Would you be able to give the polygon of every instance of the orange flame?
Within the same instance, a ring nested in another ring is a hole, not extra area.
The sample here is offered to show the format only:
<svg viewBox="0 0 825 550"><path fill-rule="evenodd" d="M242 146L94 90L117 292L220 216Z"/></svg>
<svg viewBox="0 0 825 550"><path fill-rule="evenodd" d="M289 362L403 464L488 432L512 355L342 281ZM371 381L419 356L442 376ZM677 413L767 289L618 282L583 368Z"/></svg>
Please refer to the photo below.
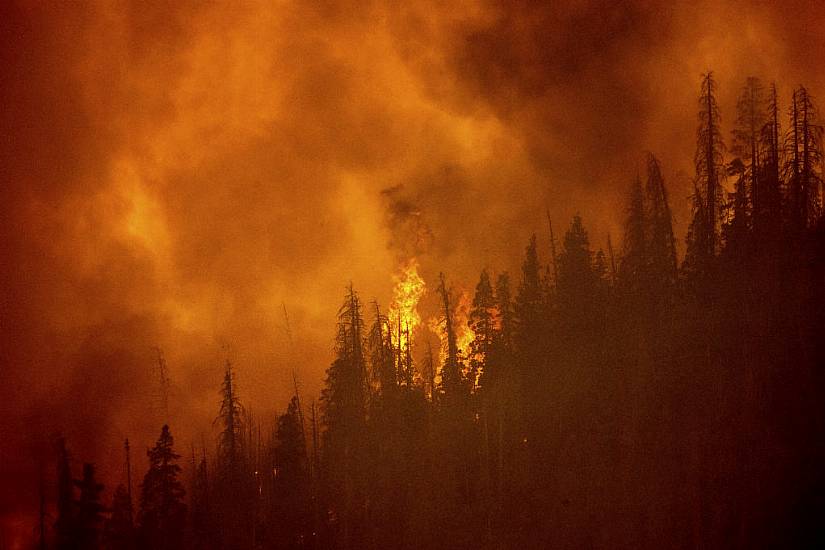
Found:
<svg viewBox="0 0 825 550"><path fill-rule="evenodd" d="M401 334L396 336L400 349L407 349L410 343L407 337L422 323L417 308L418 303L425 292L426 286L418 271L418 262L413 257L401 269L400 273L393 276L395 284L393 292L393 302L389 311L389 320L391 324L391 331L398 331L400 326Z"/></svg>
<svg viewBox="0 0 825 550"><path fill-rule="evenodd" d="M459 295L452 308L452 323L453 329L456 335L456 343L460 357L467 358L470 353L470 346L475 338L475 332L469 327L468 322L472 304L466 292L462 290ZM436 316L429 319L427 324L429 329L438 336L440 341L439 356L439 371L446 361L447 355L447 340L446 330L442 316Z"/></svg>
<svg viewBox="0 0 825 550"><path fill-rule="evenodd" d="M466 292L462 291L457 302L454 314L455 329L456 333L457 345L460 354L465 358L469 356L470 352L470 346L475 338L475 334L468 324L469 316L472 304Z"/></svg>

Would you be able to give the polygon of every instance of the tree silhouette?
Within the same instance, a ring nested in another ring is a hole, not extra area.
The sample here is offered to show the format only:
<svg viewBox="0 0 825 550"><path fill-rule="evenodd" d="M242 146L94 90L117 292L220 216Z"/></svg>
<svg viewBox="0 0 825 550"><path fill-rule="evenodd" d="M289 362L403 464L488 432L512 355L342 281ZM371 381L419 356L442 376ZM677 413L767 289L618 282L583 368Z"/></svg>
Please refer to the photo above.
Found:
<svg viewBox="0 0 825 550"><path fill-rule="evenodd" d="M637 176L632 182L629 195L624 226L624 234L622 255L620 265L619 274L622 285L629 289L634 283L637 287L632 292L641 292L646 276L645 272L648 250L647 243L648 219L641 179Z"/></svg>
<svg viewBox="0 0 825 550"><path fill-rule="evenodd" d="M496 303L488 272L483 270L476 288L471 310L469 314L468 324L473 333L474 338L470 345L470 349L467 355L469 362L471 380L477 380L480 376L491 352L495 336L498 312L496 310Z"/></svg>
<svg viewBox="0 0 825 550"><path fill-rule="evenodd" d="M383 397L390 397L398 387L399 377L396 368L398 362L396 359L401 350L394 350L392 336L388 318L381 313L378 303L374 302L374 319L369 334L370 363L372 367L372 380L378 384L378 392Z"/></svg>
<svg viewBox="0 0 825 550"><path fill-rule="evenodd" d="M463 399L467 390L467 382L464 375L464 370L459 353L456 331L453 316L453 307L450 290L447 288L444 274L440 273L438 291L441 302L441 317L440 322L443 327L444 338L442 343L444 359L441 369L441 382L440 386L446 401L455 403Z"/></svg>
<svg viewBox="0 0 825 550"><path fill-rule="evenodd" d="M227 360L221 393L222 399L219 414L215 421L221 425L218 448L222 468L234 472L242 469L243 437L244 426L243 419L243 408L238 397L235 383L234 374L231 363Z"/></svg>
<svg viewBox="0 0 825 550"><path fill-rule="evenodd" d="M691 221L681 270L678 264L672 206L663 166L652 153L645 154L644 171L630 180L618 266L609 234L606 255L576 214L557 249L550 221L550 258L543 265L535 235L526 244L516 289L506 272L480 271L465 325L462 296L451 290L443 273L428 283L435 294L418 305L437 321L413 328L373 303L366 309L350 283L335 317L334 352L321 392L320 424L312 401L310 447L295 375L293 397L275 411L256 416L242 404L232 364L226 363L212 449L192 454L188 529L180 466L168 425L148 453L149 467L141 485L139 514L133 526L128 441L126 485L117 486L103 531L102 487L91 464L84 464L81 479L73 479L71 458L64 439L57 439L54 540L47 535L48 479L40 478L40 545L63 549L258 550L277 548L508 550L519 548L745 548L824 547L825 417L822 328L825 324L825 221L822 210L821 128L812 98L803 86L793 92L788 129L781 131L778 93L751 76L739 96L730 157L725 156L714 80L709 72L702 79ZM734 182L730 195L722 188L726 173ZM473 337L465 350L459 342L468 329ZM428 336L441 338L436 358Z"/></svg>
<svg viewBox="0 0 825 550"><path fill-rule="evenodd" d="M106 521L103 536L105 548L113 550L122 549L126 550L134 548L134 527L132 521L132 503L127 490L125 486L121 484L117 486L112 498L109 517Z"/></svg>
<svg viewBox="0 0 825 550"><path fill-rule="evenodd" d="M322 420L324 425L322 449L326 499L334 516L333 529L337 531L345 548L357 547L364 536L364 496L365 490L364 449L367 397L367 371L364 353L364 332L361 305L357 294L350 284L338 315L338 334L336 340L336 357L327 372L326 383L321 395Z"/></svg>
<svg viewBox="0 0 825 550"><path fill-rule="evenodd" d="M186 519L186 506L183 501L186 492L178 478L181 469L177 462L180 456L174 452L173 445L174 441L168 426L164 425L155 446L147 451L149 467L141 485L139 521L139 538L141 546L161 550L177 549L182 546Z"/></svg>
<svg viewBox="0 0 825 550"><path fill-rule="evenodd" d="M278 418L276 435L277 443L274 454L274 504L273 519L275 523L272 540L277 543L277 548L302 548L305 541L312 540L309 476L307 455L301 422L298 409L298 399L293 396L285 413Z"/></svg>
<svg viewBox="0 0 825 550"><path fill-rule="evenodd" d="M70 457L64 437L59 437L56 442L57 452L57 515L55 523L56 541L56 547L60 550L68 550L77 548L76 538L77 534L77 513L74 498L74 485L71 472Z"/></svg>
<svg viewBox="0 0 825 550"><path fill-rule="evenodd" d="M535 234L534 234L525 250L525 256L522 266L522 276L513 305L514 345L519 373L519 388L522 406L525 410L525 417L534 417L541 398L542 388L545 380L544 373L546 345L545 331L547 330L547 304L541 277L541 269L538 258ZM563 284L560 268L558 285Z"/></svg>
<svg viewBox="0 0 825 550"><path fill-rule="evenodd" d="M656 284L658 288L668 288L675 285L678 272L676 245L672 222L672 215L664 180L658 160L652 153L647 153L647 179L645 189L646 196L649 228L647 232L648 261L650 269L651 283Z"/></svg>
<svg viewBox="0 0 825 550"><path fill-rule="evenodd" d="M213 519L210 495L211 488L209 481L207 460L205 450L196 465L193 448L193 476L192 489L190 497L190 509L192 540L192 545L195 550L206 550L215 547Z"/></svg>
<svg viewBox="0 0 825 550"><path fill-rule="evenodd" d="M584 228L581 217L576 215L564 238L562 252L559 258L559 283L558 290L560 307L564 309L563 315L568 316L568 321L583 320L589 318L593 305L592 301L596 294L598 276L594 271L593 260L593 253L590 247L588 234Z"/></svg>
<svg viewBox="0 0 825 550"><path fill-rule="evenodd" d="M762 211L760 192L764 186L760 180L763 172L760 145L760 136L767 122L766 102L763 86L757 77L748 77L737 102L737 116L733 132L731 152L740 159L741 168L734 171L740 176L735 189L735 197L734 222L737 226L746 228L750 226L753 213Z"/></svg>
<svg viewBox="0 0 825 550"><path fill-rule="evenodd" d="M818 114L810 95L805 87L801 87L794 91L790 111L790 125L785 140L785 154L786 162L784 170L787 186L788 224L795 234L814 225L820 213L820 189L822 185L822 152L821 147L823 128L818 122Z"/></svg>
<svg viewBox="0 0 825 550"><path fill-rule="evenodd" d="M777 237L779 233L782 216L782 182L781 178L782 158L782 148L778 97L775 84L772 83L767 101L766 114L766 120L760 130L759 141L759 156L761 160L761 174L757 179L758 188L757 193L758 199L754 204L754 224L757 234L757 239L763 243Z"/></svg>
<svg viewBox="0 0 825 550"><path fill-rule="evenodd" d="M725 147L723 142L719 110L716 100L717 86L711 71L703 75L699 103L699 127L697 131L697 144L694 160L696 174L694 215L689 236L693 242L689 243L690 260L696 268L701 271L707 268L707 263L718 251L720 243L719 236L719 225L722 214L721 205L723 198L722 182L725 178L724 159Z"/></svg>
<svg viewBox="0 0 825 550"><path fill-rule="evenodd" d="M100 502L100 494L105 486L96 481L94 464L84 463L82 471L82 478L73 481L79 492L77 503L77 529L76 533L77 547L85 550L98 548L104 508Z"/></svg>
<svg viewBox="0 0 825 550"><path fill-rule="evenodd" d="M253 425L240 400L232 364L227 359L221 391L222 400L218 415L213 422L221 427L218 438L215 489L214 510L218 518L221 545L230 550L240 550L250 545L253 532L254 518L248 511L252 508L255 489L254 467L250 467L250 438Z"/></svg>

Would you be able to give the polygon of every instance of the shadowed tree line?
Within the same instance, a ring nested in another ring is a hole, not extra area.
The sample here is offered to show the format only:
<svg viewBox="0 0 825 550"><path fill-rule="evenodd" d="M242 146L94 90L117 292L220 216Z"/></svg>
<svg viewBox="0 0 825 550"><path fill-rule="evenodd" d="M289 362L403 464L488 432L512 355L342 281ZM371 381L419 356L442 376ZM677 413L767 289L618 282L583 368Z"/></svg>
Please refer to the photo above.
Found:
<svg viewBox="0 0 825 550"><path fill-rule="evenodd" d="M193 449L185 476L167 425L152 450L134 509L131 482L115 490L110 504L103 506L93 464L84 465L79 479L73 478L66 442L57 441L56 519L40 531L39 548L209 549L574 548L775 548L825 545L825 462L823 336L825 309L825 222L822 215L822 130L812 96L801 86L783 107L775 88L750 77L741 91L731 138L726 140L716 99L717 83L708 72L700 85L692 216L683 261L679 262L668 191L658 159L648 153L644 172L629 181L620 249L594 250L582 218L576 215L557 244L551 228L551 250L540 251L534 235L527 244L520 274L480 272L467 321L474 339L460 347L456 296L443 273L438 280L440 349L421 348L413 355L413 334L348 287L338 314L334 358L319 401L306 406L296 393L268 431L242 404L231 365L227 364L216 425L219 432L216 449Z"/></svg>

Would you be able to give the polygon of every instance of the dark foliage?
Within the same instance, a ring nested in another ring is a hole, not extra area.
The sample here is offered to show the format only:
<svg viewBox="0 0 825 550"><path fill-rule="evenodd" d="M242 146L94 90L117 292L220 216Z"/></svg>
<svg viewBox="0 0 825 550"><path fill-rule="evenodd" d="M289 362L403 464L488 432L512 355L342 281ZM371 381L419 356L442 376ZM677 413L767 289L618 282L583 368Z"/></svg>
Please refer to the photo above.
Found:
<svg viewBox="0 0 825 550"><path fill-rule="evenodd" d="M141 487L137 548L255 549L264 548L411 549L628 548L790 548L823 546L825 507L825 343L825 223L822 216L822 134L813 99L802 86L794 92L784 133L776 90L748 78L739 101L730 155L724 145L714 78L704 74L700 93L694 207L683 263L679 266L670 200L661 164L651 153L629 188L620 257L597 250L581 216L575 215L557 248L551 229L550 257L544 263L535 236L528 241L519 278L481 271L464 327L457 296L442 273L432 287L439 306L440 351L397 322L395 326L376 303L366 309L350 284L338 313L334 360L327 370L317 418L313 402L308 422L297 390L266 436L242 405L229 364L222 384L215 461L193 454L189 525L176 455L167 425L149 456L150 467ZM56 548L93 548L100 534L102 508L92 466L85 465L82 480L73 483L68 450L58 441ZM132 548L131 504L125 487L116 489L103 539L108 548ZM473 332L468 345L460 344L465 328Z"/></svg>

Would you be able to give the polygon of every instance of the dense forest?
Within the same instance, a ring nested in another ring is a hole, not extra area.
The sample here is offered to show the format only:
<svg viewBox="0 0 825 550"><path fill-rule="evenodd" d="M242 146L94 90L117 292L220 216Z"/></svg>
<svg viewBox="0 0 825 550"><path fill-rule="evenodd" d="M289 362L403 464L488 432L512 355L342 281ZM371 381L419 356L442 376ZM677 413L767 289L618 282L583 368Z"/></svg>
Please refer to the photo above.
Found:
<svg viewBox="0 0 825 550"><path fill-rule="evenodd" d="M825 356L825 221L822 216L823 130L812 98L803 86L786 99L756 78L746 79L731 132L723 131L712 74L701 78L696 138L693 213L681 262L678 257L667 186L658 159L648 153L644 173L629 176L622 242L594 251L583 218L576 216L556 241L551 223L551 250L539 250L534 236L526 245L520 274L481 272L465 314L457 315L458 299L444 273L433 284L440 302L440 350L417 341L415 302L423 291L413 263L391 308L365 301L351 285L345 290L334 334L335 355L318 400L296 394L274 422L261 421L244 406L232 365L227 362L215 424L218 440L193 449L178 449L168 425L148 452L149 470L132 473L129 442L123 452L127 483L113 489L111 502L102 502L103 487L93 464L73 465L71 441L56 440L56 492L43 490L35 548L92 549L451 548L783 548L825 545Z"/></svg>

